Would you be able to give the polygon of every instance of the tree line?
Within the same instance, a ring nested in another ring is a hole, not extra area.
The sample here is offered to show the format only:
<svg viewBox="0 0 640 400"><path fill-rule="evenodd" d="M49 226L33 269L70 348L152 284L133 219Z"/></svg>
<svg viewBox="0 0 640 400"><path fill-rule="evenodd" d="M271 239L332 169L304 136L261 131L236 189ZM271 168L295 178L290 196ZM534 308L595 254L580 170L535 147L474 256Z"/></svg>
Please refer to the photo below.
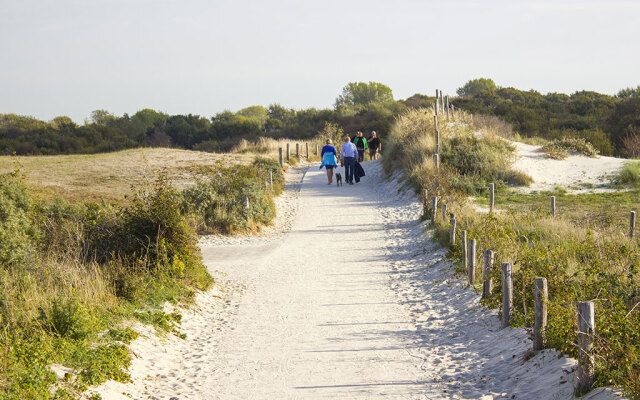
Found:
<svg viewBox="0 0 640 400"><path fill-rule="evenodd" d="M409 109L432 106L435 100L433 96L417 94L403 100L395 100L389 86L376 82L351 82L346 85L336 100L333 108L325 109L310 108L297 110L273 103L267 107L258 105L245 108L236 112L224 111L207 118L199 115L171 115L151 109L143 109L132 115L116 116L105 110L95 110L82 126L65 116L59 116L49 121L13 114L0 114L0 154L45 155L107 152L139 147L170 147L217 152L228 151L242 139L255 140L262 137L302 139L312 138L328 123L337 124L348 133L376 130L384 136L397 116ZM470 81L457 90L459 96L452 99L454 106L476 113L494 115L513 124L515 131L525 137L537 136L550 139L565 136L583 137L594 145L604 155L618 155L633 157L640 155L640 88L622 90L615 96L583 91L572 94L551 93L543 95L538 92L498 87L491 79L481 78Z"/></svg>

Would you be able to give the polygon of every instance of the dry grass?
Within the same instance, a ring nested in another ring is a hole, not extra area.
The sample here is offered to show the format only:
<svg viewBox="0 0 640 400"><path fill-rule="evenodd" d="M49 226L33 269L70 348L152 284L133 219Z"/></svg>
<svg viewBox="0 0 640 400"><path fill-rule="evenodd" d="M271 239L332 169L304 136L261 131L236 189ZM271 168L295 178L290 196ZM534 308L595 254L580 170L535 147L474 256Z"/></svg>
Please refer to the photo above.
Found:
<svg viewBox="0 0 640 400"><path fill-rule="evenodd" d="M42 199L50 199L58 196L72 202L122 202L125 196L129 196L145 181L153 181L159 174L165 174L173 184L180 189L190 186L203 170L221 163L225 165L250 162L252 157L238 154L220 154L165 148L150 148L127 150L118 152L89 155L25 156L0 156L0 173L11 172L18 164L21 170L27 174L27 186L35 196Z"/></svg>

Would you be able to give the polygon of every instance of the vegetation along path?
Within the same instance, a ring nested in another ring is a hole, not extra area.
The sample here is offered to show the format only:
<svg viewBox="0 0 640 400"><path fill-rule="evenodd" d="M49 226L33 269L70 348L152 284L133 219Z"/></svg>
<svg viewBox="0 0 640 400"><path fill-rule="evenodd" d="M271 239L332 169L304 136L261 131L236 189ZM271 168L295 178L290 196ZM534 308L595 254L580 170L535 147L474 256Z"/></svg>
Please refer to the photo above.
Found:
<svg viewBox="0 0 640 400"><path fill-rule="evenodd" d="M187 343L194 342L171 355L179 371L159 376L148 382L141 399L313 398L369 398L385 395L399 398L442 399L571 398L575 361L547 349L525 362L522 357L532 344L523 329L500 329L496 311L481 308L477 294L455 276L443 250L424 234L424 224L419 221L420 207L413 193L398 191L400 184L395 180L386 180L378 162L364 163L368 177L355 186L327 186L325 173L312 166L304 177L291 230L280 240L259 240L203 244L204 260L214 274L226 273L225 280L245 289L233 296L227 311L227 327L222 329L212 320L198 325L202 332L192 332L187 324ZM585 398L609 398L611 393L599 389Z"/></svg>

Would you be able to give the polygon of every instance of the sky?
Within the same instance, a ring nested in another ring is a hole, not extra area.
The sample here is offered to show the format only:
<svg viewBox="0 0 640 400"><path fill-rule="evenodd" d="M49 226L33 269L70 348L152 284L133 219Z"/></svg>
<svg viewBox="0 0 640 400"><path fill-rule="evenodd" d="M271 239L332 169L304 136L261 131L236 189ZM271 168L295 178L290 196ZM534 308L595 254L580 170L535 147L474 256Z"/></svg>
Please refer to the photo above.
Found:
<svg viewBox="0 0 640 400"><path fill-rule="evenodd" d="M15 113L47 120L64 114L81 123L96 109L105 109L117 115L150 108L172 114L195 114L210 117L221 111L274 103L293 108L330 108L348 81L376 81L390 86L396 99L406 98L416 93L433 94L437 88L451 95L468 80L481 77L493 79L499 86L569 94L584 89L613 95L623 88L640 86L640 0L473 1L469 0L412 1L348 0L297 1L209 0L54 0L0 0L0 113Z"/></svg>

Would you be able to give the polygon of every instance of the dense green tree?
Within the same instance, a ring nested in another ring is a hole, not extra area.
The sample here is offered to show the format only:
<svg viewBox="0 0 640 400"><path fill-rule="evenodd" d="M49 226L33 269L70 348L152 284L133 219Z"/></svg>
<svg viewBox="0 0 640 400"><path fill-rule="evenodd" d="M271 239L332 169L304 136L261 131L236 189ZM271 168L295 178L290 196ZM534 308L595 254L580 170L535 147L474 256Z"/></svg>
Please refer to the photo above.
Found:
<svg viewBox="0 0 640 400"><path fill-rule="evenodd" d="M381 83L371 81L367 83L363 82L349 82L343 89L341 95L337 97L335 104L336 109L338 109L342 106L357 108L363 108L373 103L388 104L394 102L392 91L389 87Z"/></svg>
<svg viewBox="0 0 640 400"><path fill-rule="evenodd" d="M472 96L477 95L484 91L492 91L498 89L495 83L492 79L486 78L477 78L469 81L463 86L457 89L456 93L460 96L466 96L470 95Z"/></svg>

